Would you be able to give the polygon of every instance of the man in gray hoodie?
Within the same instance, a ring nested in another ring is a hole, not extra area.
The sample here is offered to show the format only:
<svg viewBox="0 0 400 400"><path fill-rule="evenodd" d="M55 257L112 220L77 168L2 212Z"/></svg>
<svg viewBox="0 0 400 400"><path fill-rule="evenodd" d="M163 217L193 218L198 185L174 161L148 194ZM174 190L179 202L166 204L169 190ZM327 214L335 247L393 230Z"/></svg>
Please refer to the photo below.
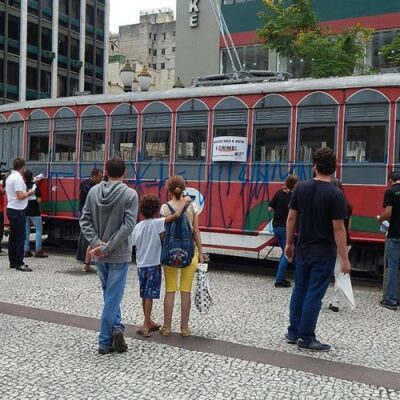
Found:
<svg viewBox="0 0 400 400"><path fill-rule="evenodd" d="M128 349L123 336L124 327L121 323L121 312L120 305L124 292L128 271L128 267L132 254L132 232L136 222L138 206L138 197L136 192L122 182L126 167L124 161L120 158L116 157L107 161L105 167L109 181L98 184L90 190L80 220L81 231L93 249L92 252L103 291L104 305L101 317L99 339L99 354L107 354L115 351L124 352Z"/></svg>

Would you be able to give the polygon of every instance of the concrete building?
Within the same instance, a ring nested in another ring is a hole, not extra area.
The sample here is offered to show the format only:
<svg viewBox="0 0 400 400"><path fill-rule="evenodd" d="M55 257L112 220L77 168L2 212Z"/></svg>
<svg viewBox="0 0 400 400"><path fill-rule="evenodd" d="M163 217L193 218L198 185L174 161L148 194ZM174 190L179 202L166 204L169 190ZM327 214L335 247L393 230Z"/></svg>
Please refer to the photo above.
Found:
<svg viewBox="0 0 400 400"><path fill-rule="evenodd" d="M118 62L120 64L126 60L132 60L134 65L143 65L149 68L154 76L155 82L153 88L162 89L168 89L173 86L175 79L176 21L175 23L173 12L167 8L144 11L140 12L140 22L136 24L121 26L119 28L119 34L111 36L109 45L110 53L110 63ZM122 66L110 65L109 68L112 77L109 81L115 82L117 69ZM119 56L123 56L125 60L120 59ZM156 71L155 75L152 71Z"/></svg>
<svg viewBox="0 0 400 400"><path fill-rule="evenodd" d="M181 77L186 85L197 75L201 76L223 72L231 73L232 69L226 50L224 41L216 27L216 20L213 14L208 0L177 0L177 45L176 74ZM335 32L339 32L348 27L358 23L375 30L372 41L367 49L368 63L377 70L387 67L381 53L381 48L392 41L396 34L400 33L400 2L392 0L338 0L334 1L314 0L313 5L315 11L322 24L329 27ZM296 60L287 60L280 58L273 52L267 52L257 38L256 30L262 27L264 21L259 16L259 12L265 8L262 0L216 0L220 5L240 58L244 69L266 69L291 72L296 73ZM197 23L192 24L193 17Z"/></svg>
<svg viewBox="0 0 400 400"><path fill-rule="evenodd" d="M109 0L0 0L0 104L9 102L31 100L42 98L71 96L80 91L89 91L93 93L104 93L107 82L107 69L103 67L108 64L108 47L109 15Z"/></svg>

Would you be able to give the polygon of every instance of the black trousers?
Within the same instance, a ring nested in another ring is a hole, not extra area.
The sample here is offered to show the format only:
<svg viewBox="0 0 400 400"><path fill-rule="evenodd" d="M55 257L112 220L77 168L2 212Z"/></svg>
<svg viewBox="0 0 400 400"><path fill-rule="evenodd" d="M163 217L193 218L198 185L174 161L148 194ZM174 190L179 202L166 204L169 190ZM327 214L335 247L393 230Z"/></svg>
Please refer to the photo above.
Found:
<svg viewBox="0 0 400 400"><path fill-rule="evenodd" d="M24 264L24 244L26 236L26 215L25 210L18 210L7 208L7 215L9 220L10 228L10 232L8 246L8 254L10 265L20 266Z"/></svg>
<svg viewBox="0 0 400 400"><path fill-rule="evenodd" d="M1 250L1 245L4 233L4 212L0 211L0 248Z"/></svg>

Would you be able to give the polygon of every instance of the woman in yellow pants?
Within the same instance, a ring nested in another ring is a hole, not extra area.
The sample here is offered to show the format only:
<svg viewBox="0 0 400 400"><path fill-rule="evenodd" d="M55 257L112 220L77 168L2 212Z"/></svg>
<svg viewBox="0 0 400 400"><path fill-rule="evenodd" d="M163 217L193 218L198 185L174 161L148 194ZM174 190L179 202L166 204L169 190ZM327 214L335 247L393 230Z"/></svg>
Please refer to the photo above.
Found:
<svg viewBox="0 0 400 400"><path fill-rule="evenodd" d="M160 333L164 336L170 336L171 332L172 318L176 291L180 291L181 295L181 336L186 337L191 335L189 324L191 297L191 291L193 278L196 271L198 262L203 262L202 246L199 227L198 214L192 203L186 210L186 215L192 228L193 238L196 245L195 254L190 265L184 268L177 268L164 266L165 284L164 313L164 321L163 325L160 329ZM168 202L173 209L176 209L186 202L183 196L185 185L184 179L180 176L171 176L167 182L167 189L172 196L172 200ZM164 204L161 209L161 215L166 216L170 214L168 206ZM178 286L178 276L180 273L180 281Z"/></svg>

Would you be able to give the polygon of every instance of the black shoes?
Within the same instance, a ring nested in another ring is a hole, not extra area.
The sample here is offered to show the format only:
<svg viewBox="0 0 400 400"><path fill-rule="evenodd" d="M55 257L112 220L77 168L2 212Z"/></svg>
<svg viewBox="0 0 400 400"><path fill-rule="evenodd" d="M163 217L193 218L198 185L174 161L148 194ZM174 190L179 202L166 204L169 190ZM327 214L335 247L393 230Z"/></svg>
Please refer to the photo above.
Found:
<svg viewBox="0 0 400 400"><path fill-rule="evenodd" d="M98 349L98 353L101 355L106 355L114 352L114 348L112 347L106 347L104 348L100 348Z"/></svg>
<svg viewBox="0 0 400 400"><path fill-rule="evenodd" d="M397 310L397 305L391 303L386 300L382 300L384 301L380 301L380 305L385 308L392 310Z"/></svg>
<svg viewBox="0 0 400 400"><path fill-rule="evenodd" d="M28 265L22 264L24 265L20 265L16 266L16 270L18 271L27 272L32 272L32 270Z"/></svg>
<svg viewBox="0 0 400 400"><path fill-rule="evenodd" d="M291 338L287 332L285 335L285 339L288 344L297 344L297 340L298 341L296 338L292 337Z"/></svg>
<svg viewBox="0 0 400 400"><path fill-rule="evenodd" d="M126 352L128 349L128 347L125 341L122 331L118 329L115 329L113 333L113 339L112 348L115 349L116 352L121 353Z"/></svg>
<svg viewBox="0 0 400 400"><path fill-rule="evenodd" d="M326 352L330 351L331 347L330 345L326 344L324 344L315 339L310 343L308 344L299 339L297 343L298 350L302 351L319 352Z"/></svg>
<svg viewBox="0 0 400 400"><path fill-rule="evenodd" d="M328 307L331 311L335 312L339 312L339 308L336 306L334 306L331 302Z"/></svg>
<svg viewBox="0 0 400 400"><path fill-rule="evenodd" d="M29 251L25 251L24 254L24 258L33 257L33 253Z"/></svg>
<svg viewBox="0 0 400 400"><path fill-rule="evenodd" d="M291 282L285 279L284 280L279 282L277 280L275 283L275 287L278 288L286 288L291 287Z"/></svg>

